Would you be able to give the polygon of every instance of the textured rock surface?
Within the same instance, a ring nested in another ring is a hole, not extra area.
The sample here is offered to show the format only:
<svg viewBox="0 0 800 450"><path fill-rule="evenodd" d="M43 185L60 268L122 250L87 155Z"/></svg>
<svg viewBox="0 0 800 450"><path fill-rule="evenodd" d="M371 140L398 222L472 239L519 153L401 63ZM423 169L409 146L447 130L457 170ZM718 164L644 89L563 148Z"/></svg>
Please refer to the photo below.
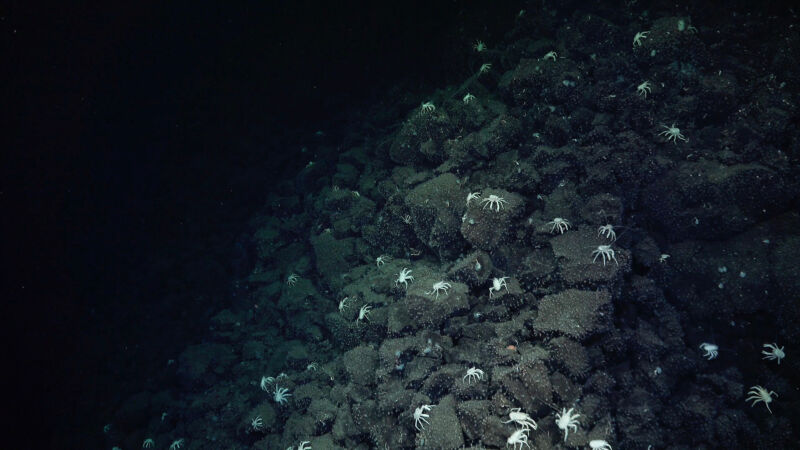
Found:
<svg viewBox="0 0 800 450"><path fill-rule="evenodd" d="M405 196L405 204L411 212L413 227L417 237L432 250L443 257L453 257L464 247L463 240L459 233L460 220L459 209L466 195L454 174L447 173L423 183L412 190Z"/></svg>
<svg viewBox="0 0 800 450"><path fill-rule="evenodd" d="M538 333L549 333L553 332L566 335L578 339L582 339L604 330L608 327L609 317L612 312L611 297L607 291L585 291L569 289L560 293L547 296L541 299L538 306L539 313L533 325L534 330Z"/></svg>
<svg viewBox="0 0 800 450"><path fill-rule="evenodd" d="M463 217L460 229L463 236L473 247L487 251L495 249L499 244L511 241L515 238L512 232L511 227L514 219L519 217L524 211L524 203L522 197L513 193L499 189L487 189L482 192L482 198L471 201ZM505 201L499 204L492 204L487 201L493 195Z"/></svg>

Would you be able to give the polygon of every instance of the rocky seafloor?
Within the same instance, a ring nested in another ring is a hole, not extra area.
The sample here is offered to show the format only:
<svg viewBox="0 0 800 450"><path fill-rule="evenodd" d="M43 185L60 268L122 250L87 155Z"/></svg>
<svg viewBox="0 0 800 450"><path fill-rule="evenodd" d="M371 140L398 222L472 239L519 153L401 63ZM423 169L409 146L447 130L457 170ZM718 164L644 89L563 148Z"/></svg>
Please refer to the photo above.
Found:
<svg viewBox="0 0 800 450"><path fill-rule="evenodd" d="M800 216L798 212L798 106L800 35L794 15L698 11L692 16L634 9L577 11L556 21L547 11L521 13L503 40L472 51L468 64L475 74L418 100L396 127L345 147L332 158L310 162L293 180L279 183L262 213L253 219L248 244L251 275L237 282L230 299L214 317L205 340L187 348L166 370L174 371L176 386L132 396L117 412L108 435L109 445L138 449L147 438L163 449L178 441L182 448L444 449L505 448L520 426L508 418L515 407L537 423L515 448L588 448L602 440L615 449L794 448L800 437L798 381ZM755 385L774 392L769 403L746 401ZM579 415L574 427L559 426L555 417L570 409ZM771 343L784 350L785 359L763 358ZM288 389L286 401L276 401L276 389ZM406 269L414 279L397 280Z"/></svg>

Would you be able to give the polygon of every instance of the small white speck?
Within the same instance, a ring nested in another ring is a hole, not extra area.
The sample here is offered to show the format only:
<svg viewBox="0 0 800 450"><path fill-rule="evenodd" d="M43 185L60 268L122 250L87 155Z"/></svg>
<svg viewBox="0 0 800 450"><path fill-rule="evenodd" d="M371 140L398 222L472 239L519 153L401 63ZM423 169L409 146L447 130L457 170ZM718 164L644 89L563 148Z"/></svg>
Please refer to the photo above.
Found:
<svg viewBox="0 0 800 450"><path fill-rule="evenodd" d="M744 278L746 277L746 273L744 271L740 271L739 276L740 278Z"/></svg>

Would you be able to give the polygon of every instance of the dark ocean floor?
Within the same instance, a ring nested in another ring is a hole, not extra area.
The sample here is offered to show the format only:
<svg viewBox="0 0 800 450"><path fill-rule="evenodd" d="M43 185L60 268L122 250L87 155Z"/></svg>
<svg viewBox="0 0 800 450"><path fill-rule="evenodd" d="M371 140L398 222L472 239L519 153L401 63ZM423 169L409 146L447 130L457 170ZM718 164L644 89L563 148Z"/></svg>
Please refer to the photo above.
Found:
<svg viewBox="0 0 800 450"><path fill-rule="evenodd" d="M603 448L603 441L615 449L796 448L800 436L799 360L800 276L799 156L800 29L794 11L706 10L685 17L668 8L639 9L580 11L555 19L550 10L521 11L503 40L492 43L476 35L466 67L473 73L462 82L410 101L397 92L366 109L405 108L404 119L387 129L371 125L367 114L334 152L311 148L309 153L335 156L313 160L291 180L279 182L262 211L251 219L240 253L248 274L236 280L210 321L206 336L164 367L171 382L134 395L120 405L105 431L108 447L140 448L151 438L155 448L213 449L316 449Z"/></svg>

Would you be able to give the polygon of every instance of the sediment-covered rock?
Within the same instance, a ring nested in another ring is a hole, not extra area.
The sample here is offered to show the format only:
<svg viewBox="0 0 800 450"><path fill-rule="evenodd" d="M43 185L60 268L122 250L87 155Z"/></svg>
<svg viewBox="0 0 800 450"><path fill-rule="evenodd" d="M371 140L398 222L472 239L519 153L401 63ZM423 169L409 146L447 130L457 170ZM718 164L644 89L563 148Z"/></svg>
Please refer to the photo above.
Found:
<svg viewBox="0 0 800 450"><path fill-rule="evenodd" d="M459 230L461 224L459 212L460 207L466 196L458 180L453 174L447 173L420 184L408 193L405 198L405 205L410 211L412 223L416 236L428 247L442 257L453 257L465 246Z"/></svg>
<svg viewBox="0 0 800 450"><path fill-rule="evenodd" d="M501 189L486 189L481 193L481 197L467 204L467 209L462 219L460 230L464 238L474 247L486 251L490 251L496 248L499 244L514 240L515 236L511 229L513 221L524 213L524 203L521 196Z"/></svg>
<svg viewBox="0 0 800 450"><path fill-rule="evenodd" d="M556 333L565 335L580 340L603 331L609 326L609 316L613 310L611 302L611 295L605 290L591 291L584 291L573 289L569 289L557 294L546 296L540 300L538 307L538 315L533 324L534 331L539 334Z"/></svg>

